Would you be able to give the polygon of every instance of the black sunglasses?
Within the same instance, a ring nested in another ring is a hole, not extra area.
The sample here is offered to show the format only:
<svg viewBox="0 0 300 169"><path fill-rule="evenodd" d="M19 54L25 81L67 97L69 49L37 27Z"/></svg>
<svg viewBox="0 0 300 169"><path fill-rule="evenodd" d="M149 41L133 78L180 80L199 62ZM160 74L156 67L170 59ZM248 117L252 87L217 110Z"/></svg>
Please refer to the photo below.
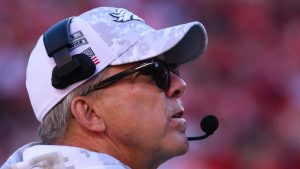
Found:
<svg viewBox="0 0 300 169"><path fill-rule="evenodd" d="M102 89L111 85L119 80L137 72L141 72L143 74L147 75L151 75L155 80L158 87L165 91L169 89L171 80L170 73L171 72L177 75L178 76L180 76L178 68L179 67L175 64L170 64L165 62L165 61L157 59L152 59L152 60L144 62L138 65L118 73L104 80L99 83L92 89L88 91L87 91L85 95L96 90Z"/></svg>

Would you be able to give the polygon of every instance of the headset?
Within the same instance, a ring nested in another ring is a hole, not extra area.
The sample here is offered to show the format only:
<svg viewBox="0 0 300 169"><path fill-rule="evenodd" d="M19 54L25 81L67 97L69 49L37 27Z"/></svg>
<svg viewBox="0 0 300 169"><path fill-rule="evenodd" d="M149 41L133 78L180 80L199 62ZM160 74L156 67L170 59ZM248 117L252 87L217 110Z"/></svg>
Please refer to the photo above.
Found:
<svg viewBox="0 0 300 169"><path fill-rule="evenodd" d="M48 29L43 35L43 40L46 51L49 57L54 59L56 65L52 71L52 79L51 77L52 86L57 89L64 89L69 86L75 83L88 78L93 75L96 69L95 65L89 56L83 53L73 55L72 57L70 54L70 49L72 46L72 38L74 38L70 33L70 25L73 18L67 18L57 23Z"/></svg>

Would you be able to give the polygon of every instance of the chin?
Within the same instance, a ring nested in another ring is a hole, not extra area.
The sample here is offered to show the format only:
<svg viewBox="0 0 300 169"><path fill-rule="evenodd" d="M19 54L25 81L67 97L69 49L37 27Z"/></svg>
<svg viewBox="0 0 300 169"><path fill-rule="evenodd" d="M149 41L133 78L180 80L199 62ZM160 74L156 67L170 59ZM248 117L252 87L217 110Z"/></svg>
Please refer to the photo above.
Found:
<svg viewBox="0 0 300 169"><path fill-rule="evenodd" d="M178 138L179 137L174 138L173 136L173 139L169 138L167 144L162 144L164 145L163 147L165 148L160 149L161 154L159 153L155 153L160 155L157 156L160 162L161 163L162 163L174 157L183 155L188 151L189 147L189 143L186 137L182 137Z"/></svg>
<svg viewBox="0 0 300 169"><path fill-rule="evenodd" d="M185 139L186 140L182 143L184 144L181 144L178 148L178 154L176 155L182 155L186 153L188 151L189 147L189 143L187 139Z"/></svg>
<svg viewBox="0 0 300 169"><path fill-rule="evenodd" d="M179 139L177 139L173 146L173 156L179 156L184 154L188 151L189 147L189 143L186 137L182 137Z"/></svg>

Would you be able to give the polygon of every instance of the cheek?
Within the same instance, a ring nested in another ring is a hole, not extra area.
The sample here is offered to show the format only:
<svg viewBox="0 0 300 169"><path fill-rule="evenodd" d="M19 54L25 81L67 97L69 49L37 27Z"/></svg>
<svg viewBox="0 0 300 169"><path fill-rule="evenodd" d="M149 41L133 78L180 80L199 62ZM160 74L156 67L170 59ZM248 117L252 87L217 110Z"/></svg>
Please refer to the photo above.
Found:
<svg viewBox="0 0 300 169"><path fill-rule="evenodd" d="M108 130L119 137L118 139L120 139L128 144L150 144L147 142L153 142L163 136L166 131L167 125L166 111L166 107L164 98L164 94L157 91L146 91L142 89L133 89L128 93L131 90L127 90L126 89L127 93L118 93L118 97L110 97L104 102L111 105L106 105L106 107L111 107L111 109L105 111L109 111L109 115L107 116L108 122Z"/></svg>
<svg viewBox="0 0 300 169"><path fill-rule="evenodd" d="M134 114L137 118L136 120L143 126L151 128L153 128L158 127L156 128L163 127L166 123L166 103L164 99L164 95L163 94L158 92L154 93L155 92L148 92L142 91L138 93L140 94L133 94L132 97L133 95L130 105L131 112L134 112ZM128 100L130 99L129 97Z"/></svg>
<svg viewBox="0 0 300 169"><path fill-rule="evenodd" d="M125 99L129 102L128 107L125 108L126 112L128 116L126 118L128 121L129 125L132 129L136 130L138 134L142 135L146 139L151 137L154 138L159 137L165 130L167 122L166 118L165 109L165 105L162 97L158 94L154 95L155 94L150 94L146 92L141 92L144 94L133 94L132 97Z"/></svg>

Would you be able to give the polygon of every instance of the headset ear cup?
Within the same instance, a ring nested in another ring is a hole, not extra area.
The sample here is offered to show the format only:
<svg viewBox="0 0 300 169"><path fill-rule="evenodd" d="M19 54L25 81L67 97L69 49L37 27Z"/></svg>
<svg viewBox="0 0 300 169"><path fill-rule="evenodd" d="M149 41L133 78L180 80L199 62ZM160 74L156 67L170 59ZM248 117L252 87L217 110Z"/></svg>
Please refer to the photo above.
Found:
<svg viewBox="0 0 300 169"><path fill-rule="evenodd" d="M64 89L68 86L72 84L85 79L89 77L95 72L96 68L95 64L93 62L90 57L84 54L77 54L72 57L72 61L71 62L66 64L61 67L55 67L52 72L52 77L51 82L52 80L52 86L56 88L57 89Z"/></svg>
<svg viewBox="0 0 300 169"><path fill-rule="evenodd" d="M84 74L86 74L85 78L86 76L87 78L87 75L91 76L94 72L96 68L95 64L94 63L88 55L84 54L77 54L72 57L72 58L79 61L80 67L80 68Z"/></svg>

